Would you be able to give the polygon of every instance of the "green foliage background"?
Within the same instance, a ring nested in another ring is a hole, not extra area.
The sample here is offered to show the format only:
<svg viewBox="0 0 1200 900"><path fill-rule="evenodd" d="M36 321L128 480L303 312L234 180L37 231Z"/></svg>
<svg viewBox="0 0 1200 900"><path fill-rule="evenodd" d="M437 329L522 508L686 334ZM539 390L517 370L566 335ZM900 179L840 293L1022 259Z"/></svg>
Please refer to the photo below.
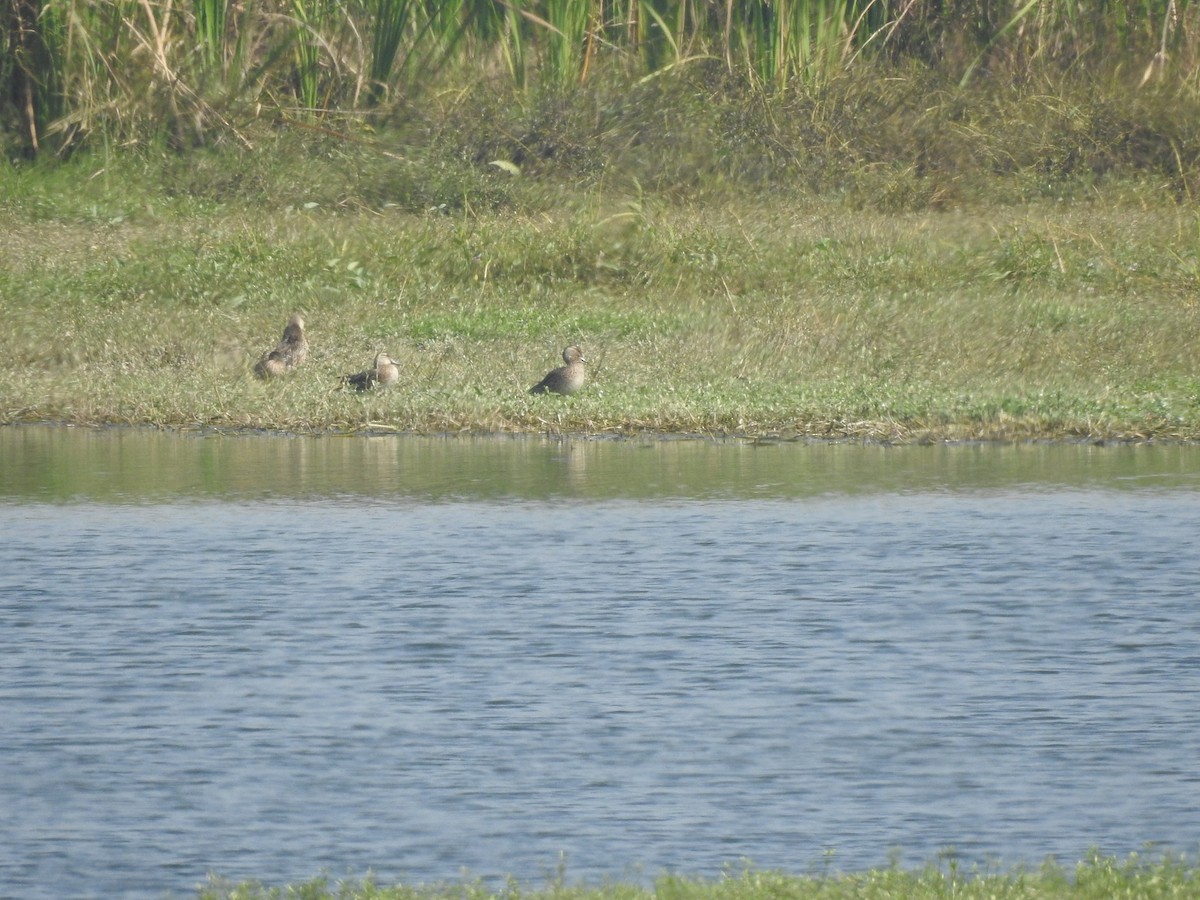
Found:
<svg viewBox="0 0 1200 900"><path fill-rule="evenodd" d="M205 0L5 0L0 7L0 116L10 154L62 153L87 141L134 142L163 138L182 146L228 139L250 146L255 122L373 123L408 120L435 98L485 84L529 94L578 88L598 79L618 77L629 85L698 64L725 75L737 88L773 96L797 85L808 91L854 71L921 68L936 71L947 84L1117 79L1130 86L1160 85L1192 98L1196 92L1200 13L1186 0L1099 3L1076 0L970 0L956 4L932 0L513 0L269 0L251 3Z"/></svg>

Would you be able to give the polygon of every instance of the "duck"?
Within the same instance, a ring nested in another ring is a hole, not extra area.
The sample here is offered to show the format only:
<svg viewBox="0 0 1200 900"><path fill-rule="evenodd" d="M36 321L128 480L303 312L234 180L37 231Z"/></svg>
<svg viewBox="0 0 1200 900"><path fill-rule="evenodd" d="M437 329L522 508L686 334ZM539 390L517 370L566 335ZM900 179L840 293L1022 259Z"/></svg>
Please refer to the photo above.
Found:
<svg viewBox="0 0 1200 900"><path fill-rule="evenodd" d="M399 371L396 362L387 353L381 352L376 355L374 362L374 369L368 369L354 374L343 376L343 381L358 391L365 391L370 389L387 387L396 383L399 379Z"/></svg>
<svg viewBox="0 0 1200 900"><path fill-rule="evenodd" d="M584 364L586 360L579 346L570 346L563 350L562 357L565 364L547 373L543 379L529 390L530 394L553 393L564 395L572 395L581 388L585 380Z"/></svg>
<svg viewBox="0 0 1200 900"><path fill-rule="evenodd" d="M257 377L264 380L281 376L285 374L287 369L282 353L277 350L272 350L255 364L254 372Z"/></svg>
<svg viewBox="0 0 1200 900"><path fill-rule="evenodd" d="M308 344L305 334L303 317L297 313L291 316L275 349L264 355L255 368L256 375L261 378L277 377L305 362L308 350Z"/></svg>

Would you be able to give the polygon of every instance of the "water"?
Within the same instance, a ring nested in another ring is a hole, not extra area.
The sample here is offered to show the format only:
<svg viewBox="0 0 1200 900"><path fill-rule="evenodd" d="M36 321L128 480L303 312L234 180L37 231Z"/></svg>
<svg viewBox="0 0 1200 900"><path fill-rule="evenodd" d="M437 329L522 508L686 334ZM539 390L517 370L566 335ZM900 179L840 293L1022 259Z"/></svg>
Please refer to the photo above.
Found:
<svg viewBox="0 0 1200 900"><path fill-rule="evenodd" d="M727 863L803 872L885 865L892 852L914 867L952 852L962 865L1009 866L1163 847L1193 854L1200 845L1200 561L1200 449L1185 447L879 447L807 445L182 436L151 431L0 430L0 897L187 896L211 873L274 883L375 872L380 883L514 877L535 885L564 862L568 880L649 879L664 871L716 876Z"/></svg>

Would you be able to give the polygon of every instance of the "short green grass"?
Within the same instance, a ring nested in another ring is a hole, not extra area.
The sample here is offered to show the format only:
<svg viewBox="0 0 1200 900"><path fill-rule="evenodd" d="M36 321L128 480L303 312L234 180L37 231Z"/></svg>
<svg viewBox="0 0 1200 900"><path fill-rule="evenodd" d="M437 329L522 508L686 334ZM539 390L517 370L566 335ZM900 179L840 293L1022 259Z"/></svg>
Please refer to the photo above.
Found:
<svg viewBox="0 0 1200 900"><path fill-rule="evenodd" d="M756 120L734 101L690 85L648 98L616 121L599 115L558 163L545 159L518 174L489 162L513 124L480 100L459 123L439 120L424 131L345 136L283 132L258 136L254 153L228 146L182 154L144 150L79 156L63 164L9 165L0 181L0 335L0 422L120 423L240 429L636 433L850 437L897 441L1052 439L1200 439L1200 216L1182 181L1131 156L1108 171L1052 168L1081 139L1071 123L1057 144L1044 134L1019 162L999 158L1003 128L1044 128L1039 105L1025 100L992 132L963 131L960 96L921 111L907 95L870 101L899 115L942 121L949 146L926 172L915 165L924 145L902 144L887 157L861 123L825 110L821 137L799 146L818 113L787 98ZM306 365L279 383L256 382L249 370L296 309L306 315L312 351ZM570 342L583 346L591 380L574 398L526 394ZM339 376L366 367L380 349L401 363L401 385L363 397L339 389ZM594 96L537 119L551 133L586 127ZM847 151L836 163L819 154L840 136ZM492 113L497 132L483 134L480 113ZM686 127L675 101L700 119ZM846 98L875 96L842 86ZM907 90L926 96L919 78Z"/></svg>
<svg viewBox="0 0 1200 900"><path fill-rule="evenodd" d="M798 875L748 868L728 871L721 879L699 879L664 874L648 886L617 882L598 886L572 885L560 874L544 887L529 887L511 881L498 891L479 882L425 886L382 886L369 879L333 881L327 878L281 887L268 887L256 882L234 883L215 878L197 892L200 900L282 900L289 897L316 900L525 900L760 900L766 898L797 900L1043 900L1180 900L1200 896L1200 884L1195 866L1173 856L1152 861L1133 855L1123 860L1095 854L1068 870L1050 861L1039 868L1002 873L979 870L963 872L953 864L908 871L897 866L847 874Z"/></svg>

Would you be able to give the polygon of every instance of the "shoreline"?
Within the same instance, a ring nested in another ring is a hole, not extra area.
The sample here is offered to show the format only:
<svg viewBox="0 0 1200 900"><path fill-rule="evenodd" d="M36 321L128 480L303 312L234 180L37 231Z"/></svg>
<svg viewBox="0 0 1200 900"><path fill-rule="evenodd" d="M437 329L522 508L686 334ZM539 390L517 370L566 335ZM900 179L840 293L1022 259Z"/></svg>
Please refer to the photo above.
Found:
<svg viewBox="0 0 1200 900"><path fill-rule="evenodd" d="M191 436L248 437L270 437L361 438L386 437L449 440L525 440L658 443L692 441L743 446L793 445L895 447L976 447L1028 445L1118 447L1159 446L1191 446L1200 444L1198 439L1166 436L1072 436L1034 435L1018 437L921 437L917 439L886 439L855 435L825 436L807 434L751 433L612 431L544 431L522 430L498 431L467 429L455 430L414 430L377 424L358 428L324 428L296 429L265 427L237 427L203 424L101 422L77 422L58 420L16 420L0 423L0 428L24 428L151 431L168 432Z"/></svg>

